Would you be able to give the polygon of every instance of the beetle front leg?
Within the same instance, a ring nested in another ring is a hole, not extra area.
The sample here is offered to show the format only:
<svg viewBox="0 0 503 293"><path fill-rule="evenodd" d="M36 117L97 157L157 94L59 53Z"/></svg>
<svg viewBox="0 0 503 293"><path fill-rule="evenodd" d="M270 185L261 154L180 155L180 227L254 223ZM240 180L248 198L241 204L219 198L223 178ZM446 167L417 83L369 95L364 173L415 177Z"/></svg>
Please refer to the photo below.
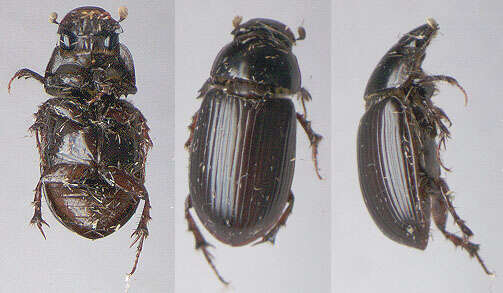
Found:
<svg viewBox="0 0 503 293"><path fill-rule="evenodd" d="M314 165L316 173L319 179L323 179L322 178L319 172L318 161L318 146L323 137L315 132L313 130L311 126L311 122L305 119L305 117L301 114L297 113L297 119L304 129L310 141L311 146L312 150L312 158Z"/></svg>
<svg viewBox="0 0 503 293"><path fill-rule="evenodd" d="M188 150L192 142L196 125L198 117L199 111L198 111L193 115L191 124L188 127L190 133L189 137L184 146Z"/></svg>
<svg viewBox="0 0 503 293"><path fill-rule="evenodd" d="M212 260L213 256L209 252L207 248L212 245L207 242L197 226L189 210L192 208L192 203L189 194L185 202L185 217L187 221L188 225L188 230L192 232L194 236L196 244L196 249L201 249L208 263L218 278L223 284L228 285L229 283L223 279L223 278L219 273L216 268Z"/></svg>
<svg viewBox="0 0 503 293"><path fill-rule="evenodd" d="M27 79L28 78L33 78L43 84L45 84L45 78L39 74L29 69L25 68L18 70L15 74L10 80L8 84L8 91L10 94L11 85L12 81L17 78L18 79L22 78L23 77Z"/></svg>
<svg viewBox="0 0 503 293"><path fill-rule="evenodd" d="M478 252L480 245L470 242L466 236L462 238L446 230L446 226L447 214L448 210L450 211L452 204L448 198L446 201L445 196L441 197L435 194L432 197L432 213L434 221L439 230L443 233L444 236L456 246L460 246L468 252L471 257L475 256L477 260L482 267L486 274L493 275L493 273L489 271ZM445 192L441 191L442 195Z"/></svg>
<svg viewBox="0 0 503 293"><path fill-rule="evenodd" d="M284 226L293 209L294 203L294 196L292 192L290 190L289 197L287 202L287 206L283 213L277 222L267 233L261 240L254 244L254 246L263 243L267 241L271 243L272 244L274 244L275 240L275 238L281 226Z"/></svg>
<svg viewBox="0 0 503 293"><path fill-rule="evenodd" d="M42 227L42 224L49 226L42 218L41 208L42 188L43 184L42 182L42 178L41 178L38 183L35 190L35 194L33 203L34 207L34 214L30 222L30 224L32 224L36 225L42 234L45 240L47 238L46 237Z"/></svg>

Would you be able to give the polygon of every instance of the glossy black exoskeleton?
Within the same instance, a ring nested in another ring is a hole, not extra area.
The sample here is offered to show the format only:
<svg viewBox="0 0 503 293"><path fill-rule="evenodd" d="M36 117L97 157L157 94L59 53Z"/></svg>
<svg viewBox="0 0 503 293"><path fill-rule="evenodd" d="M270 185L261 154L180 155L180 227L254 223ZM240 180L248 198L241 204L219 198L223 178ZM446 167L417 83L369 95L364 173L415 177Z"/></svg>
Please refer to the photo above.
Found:
<svg viewBox="0 0 503 293"><path fill-rule="evenodd" d="M447 82L459 88L467 98L466 92L453 77L442 75L427 75L421 68L427 47L438 31L438 24L430 18L427 23L407 33L383 57L372 74L365 90L366 112L360 122L357 143L358 164L361 190L368 210L377 225L386 236L399 243L423 250L427 245L429 236L431 216L442 234L455 245L464 248L471 256L475 256L486 273L490 274L478 253L479 246L468 240L474 234L457 214L452 203L450 190L444 179L440 177L442 164L439 155L440 148L450 136L444 121L450 122L444 111L433 104L432 97L436 90L435 83L441 81ZM446 223L449 212L463 235L460 237L446 230Z"/></svg>
<svg viewBox="0 0 503 293"><path fill-rule="evenodd" d="M235 39L223 48L214 61L209 78L200 90L200 96L203 100L200 108L193 118L190 137L186 144L190 154L189 181L190 194L187 198L185 213L189 227L195 236L196 248L201 248L208 262L221 281L226 283L218 273L207 250L208 245L195 223L189 210L192 206L203 224L213 236L224 243L233 246L241 246L261 238L258 243L268 241L272 243L280 226L284 225L293 207L294 197L290 190L294 173L296 146L296 119L300 122L310 139L314 164L318 177L317 156L317 146L322 137L313 131L304 114L296 113L291 98L297 96L303 104L311 98L309 94L301 85L301 76L297 59L292 52L292 47L297 40L289 28L279 22L268 19L253 19L241 25L241 18L236 17L233 22L235 28L232 33ZM305 31L299 28L299 39L303 39Z"/></svg>
<svg viewBox="0 0 503 293"><path fill-rule="evenodd" d="M147 224L150 218L150 204L147 191L144 186L145 176L145 162L152 143L148 134L149 129L141 112L130 103L119 98L123 95L136 93L134 65L132 57L127 48L119 42L119 33L123 32L119 23L128 15L124 7L119 9L120 21L114 20L109 13L99 7L82 7L70 11L59 24L60 43L54 50L43 77L32 70L22 69L16 73L9 84L16 78L34 78L43 84L47 93L54 96L40 106L35 116L36 120L30 130L35 134L40 157L41 177L35 191L34 205L35 211L31 223L37 225L44 237L42 226L41 199L43 193L54 216L66 227L84 237L91 239L102 238L118 230L133 216L142 198L145 202L139 225L133 235L138 243L136 258L130 274L134 273L145 238L148 234ZM57 16L54 12L49 20L57 24Z"/></svg>

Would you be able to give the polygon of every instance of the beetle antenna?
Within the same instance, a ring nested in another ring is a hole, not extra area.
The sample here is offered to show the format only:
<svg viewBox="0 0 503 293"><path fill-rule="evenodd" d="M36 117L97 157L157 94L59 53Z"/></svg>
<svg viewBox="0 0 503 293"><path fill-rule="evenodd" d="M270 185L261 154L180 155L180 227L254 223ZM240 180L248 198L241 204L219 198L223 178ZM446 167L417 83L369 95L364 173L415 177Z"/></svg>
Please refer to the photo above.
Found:
<svg viewBox="0 0 503 293"><path fill-rule="evenodd" d="M118 8L119 18L119 22L120 22L126 19L128 15L128 10L126 6L121 6Z"/></svg>
<svg viewBox="0 0 503 293"><path fill-rule="evenodd" d="M439 26L437 22L432 18L427 18L426 21L428 25L434 29L438 29Z"/></svg>
<svg viewBox="0 0 503 293"><path fill-rule="evenodd" d="M58 14L56 12L52 12L49 16L49 21L50 23L59 24L59 22L57 20Z"/></svg>
<svg viewBox="0 0 503 293"><path fill-rule="evenodd" d="M298 35L299 35L297 39L295 40L304 40L306 37L306 31L304 27L300 26L298 28Z"/></svg>
<svg viewBox="0 0 503 293"><path fill-rule="evenodd" d="M236 15L233 20L232 23L234 28L238 28L239 26L242 21L243 17L238 15Z"/></svg>

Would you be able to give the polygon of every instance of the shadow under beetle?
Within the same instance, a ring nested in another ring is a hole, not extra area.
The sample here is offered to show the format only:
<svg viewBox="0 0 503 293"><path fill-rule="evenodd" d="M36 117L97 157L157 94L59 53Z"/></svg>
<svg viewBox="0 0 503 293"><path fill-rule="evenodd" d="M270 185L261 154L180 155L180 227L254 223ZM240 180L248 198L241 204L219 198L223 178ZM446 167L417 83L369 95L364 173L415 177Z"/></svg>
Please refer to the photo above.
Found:
<svg viewBox="0 0 503 293"><path fill-rule="evenodd" d="M192 206L206 229L221 242L233 246L241 246L262 238L256 244L268 241L272 244L280 226L284 225L293 207L294 197L290 189L294 173L296 145L296 120L298 120L306 132L311 143L313 160L317 174L320 178L317 162L317 147L322 137L314 132L306 117L305 102L311 99L310 95L301 85L301 75L296 57L291 50L296 41L305 38L305 30L299 27L299 39L295 38L290 29L280 22L268 19L252 19L242 25L240 16L233 20L234 40L223 48L214 61L209 78L200 90L201 106L194 116L190 127L191 133L186 145L190 154L189 181L190 193L186 200L185 213L189 230L193 232L197 248L201 248L207 261L222 283L228 284L216 270L207 248L210 244L204 239L189 210ZM300 98L305 114L296 113L292 100L295 95Z"/></svg>
<svg viewBox="0 0 503 293"><path fill-rule="evenodd" d="M361 190L368 210L376 224L385 235L398 243L424 250L428 242L431 217L443 235L455 245L460 246L468 252L471 257L475 256L486 273L491 274L478 254L479 246L469 241L473 233L456 213L451 197L452 192L441 175L441 167L447 170L442 164L439 155L440 147L445 144L450 135L444 121L451 123L444 111L433 104L431 98L436 91L435 83L441 81L447 82L459 88L467 98L466 92L453 77L442 75L427 75L421 68L427 46L435 36L439 28L437 23L432 19L428 19L427 23L411 31L404 36L389 50L376 67L370 78L365 91L366 112L360 122L357 143L358 164ZM449 212L463 235L460 237L446 230L446 223Z"/></svg>
<svg viewBox="0 0 503 293"><path fill-rule="evenodd" d="M60 37L59 45L55 48L43 76L29 69L20 69L9 82L9 92L12 81L17 78L34 78L43 84L46 92L54 97L42 104L35 116L36 121L29 130L35 134L40 157L41 177L35 189L34 214L31 223L38 227L45 239L42 224L48 224L42 219L41 198L43 193L50 209L60 223L82 236L91 239L102 238L118 230L132 217L142 198L145 203L139 224L132 236L135 240L131 246L138 242L136 257L130 275L135 272L144 241L148 234L147 224L150 219L150 202L145 186L145 162L152 143L148 134L149 129L141 112L130 103L119 98L124 95L136 93L134 65L132 57L126 46L119 42L119 34L123 31L119 23L127 17L127 10L124 6L119 9L120 21L114 20L109 13L99 7L81 7L71 11L58 23L56 13L51 14L50 21L59 25L58 33Z"/></svg>

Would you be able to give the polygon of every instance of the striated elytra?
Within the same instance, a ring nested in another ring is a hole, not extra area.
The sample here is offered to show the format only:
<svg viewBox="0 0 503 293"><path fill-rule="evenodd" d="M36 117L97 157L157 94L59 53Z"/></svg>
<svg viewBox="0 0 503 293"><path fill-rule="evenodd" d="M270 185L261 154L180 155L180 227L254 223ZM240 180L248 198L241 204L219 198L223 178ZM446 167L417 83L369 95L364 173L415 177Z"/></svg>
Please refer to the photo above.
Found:
<svg viewBox="0 0 503 293"><path fill-rule="evenodd" d="M213 236L224 243L233 246L241 246L260 239L258 243L268 241L272 243L280 226L284 225L293 207L294 198L291 189L294 173L296 145L296 119L300 122L310 139L315 167L318 177L317 156L317 146L322 137L313 131L304 114L296 113L291 97L299 97L305 110L304 103L310 100L310 95L301 85L301 75L296 56L292 52L292 47L297 40L304 37L303 29L299 30L300 38L296 39L290 29L280 22L268 19L253 19L241 25L241 18L236 17L234 21L234 40L223 48L214 61L210 77L200 90L201 106L194 116L190 127L191 135L186 145L190 154L189 181L190 194L187 198L185 214L196 241L196 248L201 248L207 261L222 282L227 283L218 273L207 250L208 245L189 211L193 207L202 223Z"/></svg>
<svg viewBox="0 0 503 293"><path fill-rule="evenodd" d="M119 9L120 21L116 20L106 11L98 7L80 7L71 11L58 23L56 13L51 14L50 22L58 24L59 43L55 48L43 76L29 69L20 69L9 82L9 90L13 80L17 78L33 78L43 84L45 91L53 97L41 105L35 116L36 121L30 129L35 135L40 157L41 176L35 190L34 206L35 210L31 223L37 225L44 237L42 225L47 223L42 219L41 199L44 194L49 207L56 219L69 229L88 239L102 238L118 230L133 216L141 200L145 202L139 225L132 236L138 244L135 261L130 275L135 272L144 241L148 234L147 224L150 219L150 203L148 193L145 187L145 162L152 143L148 134L149 129L141 112L130 103L120 99L121 96L136 93L135 74L133 59L127 47L119 42L119 34L123 31L119 23L127 17L127 10L124 6Z"/></svg>
<svg viewBox="0 0 503 293"><path fill-rule="evenodd" d="M454 78L443 75L427 75L421 68L427 47L438 31L438 24L432 19L428 19L427 23L407 33L385 54L370 77L365 92L366 112L360 122L357 141L357 149L360 184L364 200L368 210L379 229L388 237L396 242L423 250L427 247L431 219L448 240L466 250L470 256L475 256L486 273L491 274L478 254L479 246L468 240L474 234L457 214L453 206L448 185L441 176L442 163L439 157L440 148L449 137L449 132L444 122L451 123L444 111L433 104L432 97L435 92L435 83L441 81L447 82L459 88L466 97L466 93ZM458 236L446 230L447 214L451 214L456 224L461 229L462 237Z"/></svg>

